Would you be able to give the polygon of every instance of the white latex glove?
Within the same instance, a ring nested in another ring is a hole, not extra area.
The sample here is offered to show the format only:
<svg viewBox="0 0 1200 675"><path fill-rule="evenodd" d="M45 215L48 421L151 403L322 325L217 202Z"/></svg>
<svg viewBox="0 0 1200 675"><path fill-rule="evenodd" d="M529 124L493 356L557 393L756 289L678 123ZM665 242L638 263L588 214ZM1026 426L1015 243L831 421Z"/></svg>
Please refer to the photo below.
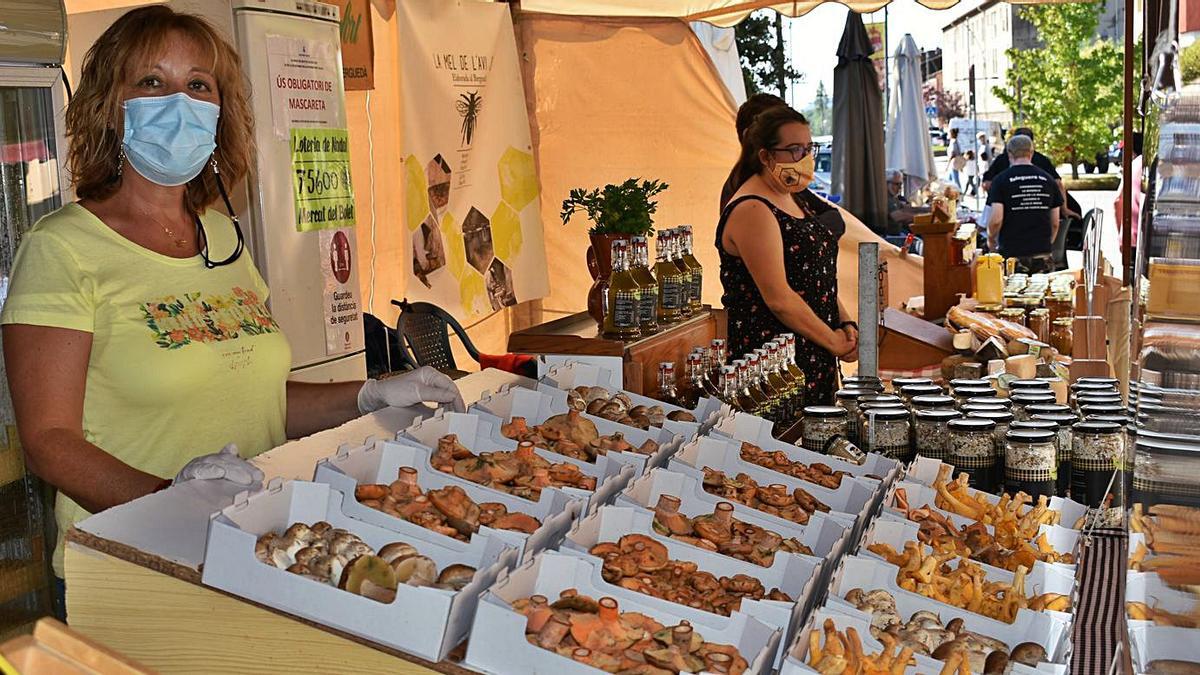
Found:
<svg viewBox="0 0 1200 675"><path fill-rule="evenodd" d="M465 407L463 399L457 387L449 377L429 366L423 366L414 371L379 380L371 379L367 380L358 393L357 402L360 413L365 414L389 407L410 407L426 402L441 404L449 404L455 412L465 412Z"/></svg>
<svg viewBox="0 0 1200 675"><path fill-rule="evenodd" d="M203 480L227 480L239 486L254 487L261 486L264 476L262 471L239 456L236 445L228 444L220 452L197 457L188 462L175 477L174 484L196 479Z"/></svg>

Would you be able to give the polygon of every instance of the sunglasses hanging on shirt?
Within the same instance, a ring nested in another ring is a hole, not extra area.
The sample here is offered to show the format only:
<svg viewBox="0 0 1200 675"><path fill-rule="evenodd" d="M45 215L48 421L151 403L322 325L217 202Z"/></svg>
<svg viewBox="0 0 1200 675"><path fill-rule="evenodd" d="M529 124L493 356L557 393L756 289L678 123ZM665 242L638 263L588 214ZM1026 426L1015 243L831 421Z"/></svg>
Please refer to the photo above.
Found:
<svg viewBox="0 0 1200 675"><path fill-rule="evenodd" d="M210 269L231 264L239 258L244 248L244 239L239 220L233 208L222 181L215 158L211 159L210 164L216 178L218 190L227 210L228 215L233 225L237 240L235 248L231 255L224 260L214 261L209 258L207 237L202 223L198 215L194 216L195 222L200 238L200 254L206 268Z"/></svg>

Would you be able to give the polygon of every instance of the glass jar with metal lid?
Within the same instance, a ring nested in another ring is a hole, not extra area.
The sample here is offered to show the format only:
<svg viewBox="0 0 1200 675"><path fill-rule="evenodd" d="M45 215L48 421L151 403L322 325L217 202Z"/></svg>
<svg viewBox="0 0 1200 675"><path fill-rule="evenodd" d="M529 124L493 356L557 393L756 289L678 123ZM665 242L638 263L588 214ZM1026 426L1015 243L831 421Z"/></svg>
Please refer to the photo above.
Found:
<svg viewBox="0 0 1200 675"><path fill-rule="evenodd" d="M907 409L900 407L876 407L866 409L865 449L903 462L911 461L909 415Z"/></svg>
<svg viewBox="0 0 1200 675"><path fill-rule="evenodd" d="M1005 465L1005 490L1011 494L1023 491L1036 500L1040 496L1053 497L1056 491L1057 465L1057 451L1055 443L1056 431L1050 429L1014 428L1006 434Z"/></svg>
<svg viewBox="0 0 1200 675"><path fill-rule="evenodd" d="M1091 385L1095 384L1104 385L1115 388L1119 386L1119 380L1113 377L1093 376L1079 377L1074 383L1078 385Z"/></svg>
<svg viewBox="0 0 1200 675"><path fill-rule="evenodd" d="M911 385L905 385L900 391L901 399L907 404L911 404L911 400L916 396L929 395L939 395L945 392L940 386L932 384L913 384Z"/></svg>
<svg viewBox="0 0 1200 675"><path fill-rule="evenodd" d="M844 378L843 382L843 386L848 388L853 387L871 389L878 392L882 392L884 388L882 380L874 376L852 376Z"/></svg>
<svg viewBox="0 0 1200 675"><path fill-rule="evenodd" d="M1014 415L1006 411L993 411L989 410L979 411L972 411L967 413L967 418L989 419L995 424L994 433L994 450L997 457L1002 459L1006 442L1006 436L1010 425L1014 419Z"/></svg>
<svg viewBox="0 0 1200 675"><path fill-rule="evenodd" d="M1088 405L1123 405L1123 400L1118 392L1102 393L1086 392L1076 394L1075 401L1076 406L1080 407Z"/></svg>
<svg viewBox="0 0 1200 675"><path fill-rule="evenodd" d="M951 420L958 419L962 416L958 411L948 408L938 408L936 409L919 409L915 411L914 416L913 442L915 454L946 462L949 462L949 429L948 424Z"/></svg>
<svg viewBox="0 0 1200 675"><path fill-rule="evenodd" d="M1051 320L1050 337L1050 346L1057 350L1060 354L1065 356L1073 354L1073 318L1067 317Z"/></svg>
<svg viewBox="0 0 1200 675"><path fill-rule="evenodd" d="M931 378L923 377L898 377L891 380L892 389L894 392L901 391L905 386L914 385L930 385L935 384Z"/></svg>
<svg viewBox="0 0 1200 675"><path fill-rule="evenodd" d="M1124 405L1108 403L1094 403L1092 404L1085 404L1080 406L1080 413L1086 419L1097 416L1115 416L1128 417L1128 410Z"/></svg>
<svg viewBox="0 0 1200 675"><path fill-rule="evenodd" d="M1007 408L1002 405L995 403L967 403L959 407L959 409L965 417L973 412L1008 412Z"/></svg>
<svg viewBox="0 0 1200 675"><path fill-rule="evenodd" d="M835 392L835 398L836 404L846 409L850 422L847 435L849 440L854 443L858 442L857 426L858 412L858 399L863 396L869 395L873 395L873 390L858 388L843 388Z"/></svg>
<svg viewBox="0 0 1200 675"><path fill-rule="evenodd" d="M1049 310L1051 322L1063 319L1072 319L1074 312L1074 301L1071 295L1058 295L1047 297L1045 301L1046 308Z"/></svg>
<svg viewBox="0 0 1200 675"><path fill-rule="evenodd" d="M1114 472L1124 468L1124 429L1122 425L1112 422L1085 420L1074 425L1072 429L1073 436L1071 458L1071 498L1090 507L1100 507L1110 484L1118 487L1124 481L1119 477L1114 480ZM1123 504L1113 503L1107 506L1115 507Z"/></svg>
<svg viewBox="0 0 1200 675"><path fill-rule="evenodd" d="M1011 400L1007 398L1003 398L996 396L982 396L969 398L964 405L979 405L994 408L1000 408L1006 410L1011 410L1013 404Z"/></svg>
<svg viewBox="0 0 1200 675"><path fill-rule="evenodd" d="M1008 387L1013 394L1030 391L1035 392L1045 391L1047 392L1051 391L1051 384L1048 380L1034 379L1019 379L1009 382Z"/></svg>
<svg viewBox="0 0 1200 675"><path fill-rule="evenodd" d="M939 395L923 395L913 396L909 403L910 407L915 410L928 409L952 409L955 405L955 400L952 396L941 394Z"/></svg>
<svg viewBox="0 0 1200 675"><path fill-rule="evenodd" d="M949 432L948 455L950 464L954 465L956 471L968 474L970 487L990 493L996 493L1002 473L999 457L994 450L994 437L995 423L989 419L967 417L949 420L947 424Z"/></svg>
<svg viewBox="0 0 1200 675"><path fill-rule="evenodd" d="M1026 326L1026 314L1024 309L1019 307L1009 307L998 312L997 318L1017 324L1023 327Z"/></svg>
<svg viewBox="0 0 1200 675"><path fill-rule="evenodd" d="M1057 402L1056 394L1048 391L1026 391L1028 392L1014 393L1010 398L1014 404L1012 410L1014 415L1017 419L1024 420L1029 418L1029 414L1026 412L1025 408L1030 405L1052 404Z"/></svg>
<svg viewBox="0 0 1200 675"><path fill-rule="evenodd" d="M847 435L848 410L839 406L805 406L803 410L803 415L801 423L802 447L817 452L822 452L829 439L836 435Z"/></svg>
<svg viewBox="0 0 1200 675"><path fill-rule="evenodd" d="M1025 406L1025 412L1031 417L1034 415L1043 414L1066 413L1071 413L1072 409L1068 405L1055 403L1041 403L1037 404L1030 404Z"/></svg>
<svg viewBox="0 0 1200 675"><path fill-rule="evenodd" d="M869 452L873 451L870 446L869 437L869 417L868 413L873 410L880 410L884 409L895 410L901 410L908 414L907 408L900 401L868 401L866 402L860 402L859 406L857 424L857 430L859 441L859 445Z"/></svg>
<svg viewBox="0 0 1200 675"><path fill-rule="evenodd" d="M987 387L992 388L991 380L974 378L955 378L950 381L950 386L952 391L956 391L961 388L968 387Z"/></svg>
<svg viewBox="0 0 1200 675"><path fill-rule="evenodd" d="M1027 323L1028 327L1037 337L1038 341L1048 344L1050 331L1050 314L1048 309L1044 308L1038 308L1030 311L1027 317Z"/></svg>
<svg viewBox="0 0 1200 675"><path fill-rule="evenodd" d="M1079 417L1070 410L1059 412L1036 412L1031 416L1031 421L1051 421L1058 425L1056 436L1056 447L1058 468L1056 482L1056 495L1065 498L1069 492L1071 476L1072 425L1078 421Z"/></svg>
<svg viewBox="0 0 1200 675"><path fill-rule="evenodd" d="M975 311L995 316L1005 309L1004 305L990 303L988 304L980 304L976 306Z"/></svg>
<svg viewBox="0 0 1200 675"><path fill-rule="evenodd" d="M961 387L953 389L953 394L960 405L964 403L971 398L980 397L987 397L994 396L996 392L992 387L988 386L981 387L977 386L971 386L969 387Z"/></svg>

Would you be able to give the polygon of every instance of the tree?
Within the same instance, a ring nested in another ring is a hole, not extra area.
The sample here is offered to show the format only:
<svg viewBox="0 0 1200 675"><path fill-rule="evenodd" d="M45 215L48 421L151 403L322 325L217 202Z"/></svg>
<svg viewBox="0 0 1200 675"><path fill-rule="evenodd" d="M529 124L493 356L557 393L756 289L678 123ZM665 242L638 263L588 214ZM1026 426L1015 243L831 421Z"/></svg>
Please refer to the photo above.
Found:
<svg viewBox="0 0 1200 675"><path fill-rule="evenodd" d="M747 95L765 91L773 91L786 100L787 85L789 81L802 79L802 75L792 67L783 40L783 17L771 9L754 13L735 27L735 38L742 64L742 69Z"/></svg>
<svg viewBox="0 0 1200 675"><path fill-rule="evenodd" d="M1110 40L1093 40L1102 8L1102 2L1037 5L1021 9L1021 16L1033 25L1043 46L1033 49L1007 51L1011 64L1006 75L1007 87L993 87L993 91L1017 117L1034 130L1038 149L1057 160L1069 159L1073 177L1078 177L1078 164L1106 150L1112 136L1110 129L1122 119L1123 52Z"/></svg>
<svg viewBox="0 0 1200 675"><path fill-rule="evenodd" d="M813 102L804 112L810 123L811 131L814 136L827 135L831 134L831 118L830 101L823 81L819 81Z"/></svg>
<svg viewBox="0 0 1200 675"><path fill-rule="evenodd" d="M942 125L947 125L952 118L966 116L967 112L966 106L961 93L942 89L931 86L926 86L924 94L926 104L936 108L936 117Z"/></svg>

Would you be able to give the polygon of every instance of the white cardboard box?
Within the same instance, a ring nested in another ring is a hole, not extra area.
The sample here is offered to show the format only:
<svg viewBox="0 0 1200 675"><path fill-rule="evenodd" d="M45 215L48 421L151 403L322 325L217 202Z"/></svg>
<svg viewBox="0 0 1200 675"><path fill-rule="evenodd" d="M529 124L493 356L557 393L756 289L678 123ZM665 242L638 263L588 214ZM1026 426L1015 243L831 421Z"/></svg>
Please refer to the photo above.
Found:
<svg viewBox="0 0 1200 675"><path fill-rule="evenodd" d="M719 503L726 502L733 504L735 518L775 532L784 537L794 537L812 550L815 555L826 559L826 574L831 568L831 562L844 553L850 544L849 532L854 520L844 514L813 513L807 525L801 525L704 492L700 482L692 476L673 472L665 469L654 469L648 474L632 482L618 497L616 504L641 507L652 511L662 494L678 497L681 501L680 512L690 517L711 514Z"/></svg>
<svg viewBox="0 0 1200 675"><path fill-rule="evenodd" d="M802 488L827 506L834 512L848 515L854 518L851 538L855 540L870 517L877 502L876 497L882 490L878 480L844 475L838 488L831 489L756 465L741 459L740 454L741 442L715 436L696 439L681 449L668 463L668 470L691 475L698 480L703 480L703 468L722 470L730 479L741 473L745 473L761 485L782 484L790 490Z"/></svg>
<svg viewBox="0 0 1200 675"><path fill-rule="evenodd" d="M403 534L437 542L462 544L453 539L359 503L355 497L355 487L360 484L388 484L395 480L401 467L410 466L417 470L419 484L424 492L452 485L460 487L477 503L496 502L504 504L509 512L521 512L538 519L543 524L531 534L482 526L471 539L495 537L507 542L519 550L519 560L524 560L541 550L557 545L587 502L588 492L550 487L544 488L537 503L498 490L480 485L434 469L430 466L428 449L387 441L376 441L367 445L352 447L343 445L333 457L321 460L316 466L314 481L327 484L345 495L341 510L350 517Z"/></svg>
<svg viewBox="0 0 1200 675"><path fill-rule="evenodd" d="M864 537L857 555L882 562L898 570L880 556L867 550L868 544L880 542L889 544L902 553L905 542L918 541L917 534L920 526L910 521L899 521L888 519L877 519L871 525ZM1073 567L1054 565L1038 562L1025 575L1026 594L1031 596L1049 592L1071 596L1075 586L1075 571ZM979 562L972 561L984 570L986 580L994 582L1011 583L1015 573ZM953 559L949 564L954 568L959 563ZM929 551L930 547L922 545L925 550Z"/></svg>
<svg viewBox="0 0 1200 675"><path fill-rule="evenodd" d="M568 412L565 392L545 387L538 391L512 386L505 386L495 393L485 392L482 398L471 406L471 410L496 424L496 436L504 440L499 431L500 424L510 422L513 416L523 416L529 426L540 424L552 416ZM584 462L546 451L538 453L548 457L557 457L564 461L569 461L582 467L586 465L602 467L615 463L627 464L634 467L637 475L641 474L649 467L662 465L677 448L683 438L666 429L654 428L642 430L583 413L583 417L593 422L601 435L610 435L616 432L622 433L627 441L635 446L639 446L647 439L655 441L659 446L658 452L648 456L635 452L610 452L597 457L595 463ZM616 469L604 469L612 474Z"/></svg>
<svg viewBox="0 0 1200 675"><path fill-rule="evenodd" d="M432 455L438 439L448 433L457 433L459 443L476 453L495 451L513 451L518 446L516 442L503 437L499 430L499 420L485 413L470 413L440 413L431 418L420 420L397 434L395 442L425 449ZM565 463L575 465L585 474L597 478L597 489L591 492L570 487L558 488L574 496L582 496L586 501L585 512L589 512L600 504L609 503L629 482L638 472L635 466L617 461L606 461L602 463L585 462L554 453L537 447L534 452L551 463ZM668 447L662 452L668 452L673 450Z"/></svg>
<svg viewBox="0 0 1200 675"><path fill-rule="evenodd" d="M1200 629L1149 625L1135 626L1131 624L1129 629L1133 664L1136 673L1147 673L1149 663L1156 660L1177 660L1195 663L1200 663Z"/></svg>
<svg viewBox="0 0 1200 675"><path fill-rule="evenodd" d="M1200 611L1200 600L1194 594L1181 590L1177 590L1164 583L1158 575L1150 572L1127 572L1125 602L1141 602L1154 608L1178 614L1190 614ZM1129 619L1130 628L1137 626L1141 627L1155 625L1150 621Z"/></svg>
<svg viewBox="0 0 1200 675"><path fill-rule="evenodd" d="M814 611L806 625L798 631L788 650L786 659L780 671L780 675L810 675L817 672L807 664L809 649L809 635L813 630L822 631L826 619L832 619L837 629L843 632L852 626L861 638L864 654L875 654L882 651L883 645L873 638L870 632L870 616L847 605L839 603L827 606ZM944 664L929 656L914 654L915 665L906 669L906 673L933 675L940 672ZM1024 675L1034 673L1065 675L1065 664L1042 663L1036 668L1012 663L1012 675Z"/></svg>
<svg viewBox="0 0 1200 675"><path fill-rule="evenodd" d="M812 451L802 447L775 439L771 434L773 426L771 422L755 416L739 412L734 412L719 420L713 430L714 435L719 435L736 440L749 442L767 451L782 450L792 459L807 463L823 462L835 470L841 470L856 476L878 476L886 487L894 482L901 474L902 468L899 462L876 453L866 453L866 459L863 465L858 465L840 458Z"/></svg>
<svg viewBox="0 0 1200 675"><path fill-rule="evenodd" d="M925 610L937 613L944 623L960 617L968 630L1003 641L1011 647L1027 641L1043 645L1053 662L1059 660L1070 634L1070 616L1056 612L1036 612L1026 609L1018 610L1015 622L1009 624L902 589L895 582L896 568L879 560L855 556L845 556L833 576L828 604L854 609L844 598L847 592L855 588L867 590L883 589L889 592L895 600L898 614L905 622L917 611Z"/></svg>
<svg viewBox="0 0 1200 675"><path fill-rule="evenodd" d="M904 520L903 513L894 507L896 490L904 489L909 506L914 509L926 506L946 516L961 528L973 524L973 520L936 507L937 490L927 485L903 480L896 483L885 497L883 515L890 515ZM1038 531L1047 533L1047 542L1060 554L1072 553L1077 555L1080 531L1059 525L1042 525ZM972 494L985 494L991 503L997 503L999 498L990 494L972 490Z"/></svg>
<svg viewBox="0 0 1200 675"><path fill-rule="evenodd" d="M551 367L540 380L541 385L551 387L565 392L579 386L601 386L613 394L620 392L626 394L635 405L659 405L668 413L675 411L685 411L691 413L697 421L700 435L706 434L718 420L724 407L728 411L728 406L716 399L708 397L701 398L695 408L688 409L661 401L648 396L634 393L624 389L622 375L596 365L579 361L568 361L567 363Z"/></svg>
<svg viewBox="0 0 1200 675"><path fill-rule="evenodd" d="M438 662L467 636L480 594L493 583L502 570L516 563L517 551L498 539L487 539L475 558L463 557L461 552L432 542L399 536L396 532L345 516L340 510L342 495L325 484L275 480L256 494L240 493L233 504L214 514L210 521L202 579L204 584L372 641ZM439 569L456 562L479 567L473 581L460 591L401 585L392 604L380 603L260 562L255 556L256 538L269 532L281 532L296 521L308 524L323 520L354 533L375 550L389 543L407 540L436 562ZM498 561L486 566L487 559Z"/></svg>
<svg viewBox="0 0 1200 675"><path fill-rule="evenodd" d="M919 525L913 521L890 518L878 518L873 521L864 534L858 548L858 555L883 560L881 556L869 551L867 547L874 543L883 543L891 545L897 552L902 552L906 543L919 541ZM1027 582L1033 578L1033 573L1038 570L1049 579L1054 579L1052 586L1048 586L1040 592L1054 592L1069 595L1074 587L1075 577L1075 566L1057 563L1048 563L1037 561L1029 572ZM1013 573L978 561L973 561L986 571L988 580L1010 582ZM932 550L929 546L921 544L926 553ZM1069 590L1057 590L1064 587Z"/></svg>
<svg viewBox="0 0 1200 675"><path fill-rule="evenodd" d="M510 572L506 571L481 599L475 617L465 661L467 666L485 673L500 675L515 673L553 673L557 675L589 675L600 671L531 644L525 640L525 617L511 609L511 603L538 593L553 601L566 589L576 589L578 593L598 599L603 596L593 582L599 578L599 570L590 562L577 556L547 551ZM747 673L761 675L771 672L782 631L741 612L736 612L730 617L714 617L715 621L697 625L697 631L705 641L735 645L750 664ZM665 625L677 625L684 617L644 601L654 599L635 593L639 597L620 600L619 610L644 613Z"/></svg>
<svg viewBox="0 0 1200 675"><path fill-rule="evenodd" d="M944 463L939 460L919 455L909 467L904 478L908 482L917 483L931 487L936 480L941 467ZM1048 506L1052 510L1061 513L1060 526L1070 529L1075 529L1074 524L1085 515L1087 508L1084 504L1068 499L1055 496L1050 498ZM989 493L984 493L991 503L998 503L1000 496ZM979 491L969 488L969 492L973 494Z"/></svg>
<svg viewBox="0 0 1200 675"><path fill-rule="evenodd" d="M661 543L667 548L670 559L695 562L701 570L719 577L745 574L759 580L767 591L776 588L791 595L793 602L743 600L739 610L784 631L777 662L783 658L782 649L811 606L814 590L821 576L822 560L816 557L777 553L771 567L764 567L687 544L655 533L653 529L653 513L640 508L630 507L606 506L574 525L559 551L585 557L601 567L603 561L587 552L595 545L604 542L616 542L624 535L633 533L646 535ZM693 623L703 623L708 613L652 598L653 602L661 602L667 610L688 618L694 613L699 617Z"/></svg>

